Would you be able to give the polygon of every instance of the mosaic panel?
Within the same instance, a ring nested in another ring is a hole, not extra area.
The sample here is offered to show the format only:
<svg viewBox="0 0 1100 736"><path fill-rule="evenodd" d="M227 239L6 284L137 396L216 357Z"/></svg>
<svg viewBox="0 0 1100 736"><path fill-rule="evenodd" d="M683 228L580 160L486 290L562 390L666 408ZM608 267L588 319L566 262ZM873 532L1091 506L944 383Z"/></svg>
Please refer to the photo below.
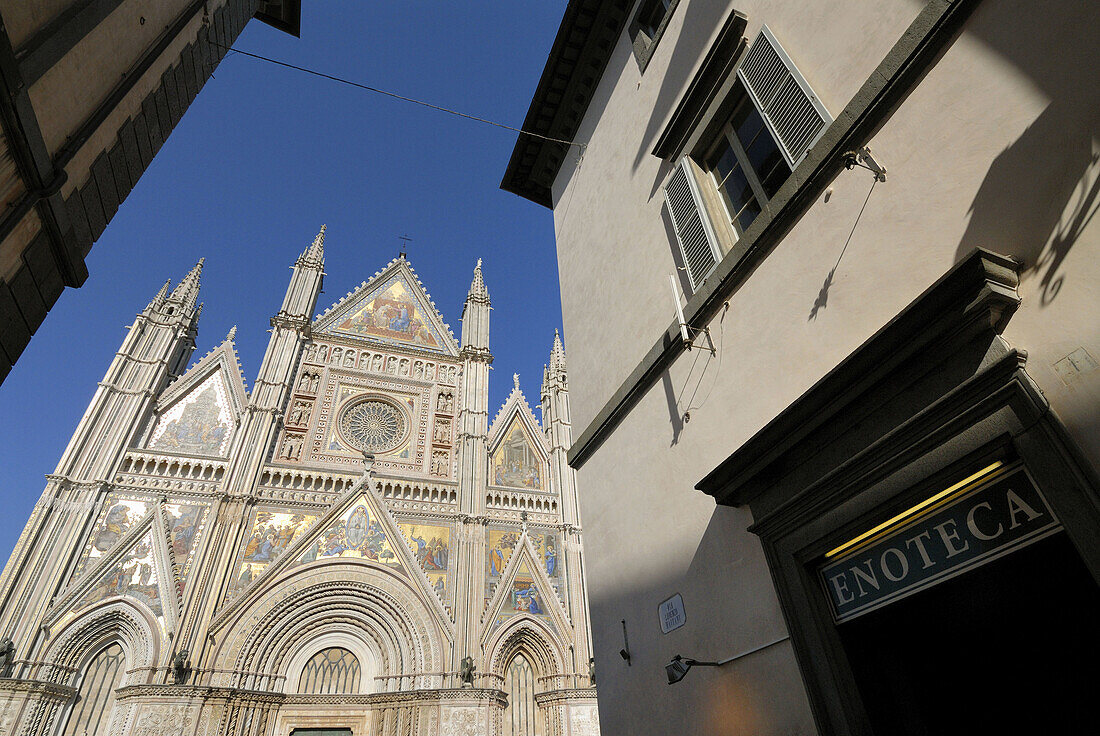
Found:
<svg viewBox="0 0 1100 736"><path fill-rule="evenodd" d="M379 519L371 508L368 498L364 495L358 502L327 527L295 562L301 564L332 557L368 559L398 569L403 568Z"/></svg>
<svg viewBox="0 0 1100 736"><path fill-rule="evenodd" d="M82 597L78 603L77 608L93 604L111 596L128 596L145 604L159 617L163 615L159 589L157 569L154 557L152 532L149 531L116 563L108 569Z"/></svg>
<svg viewBox="0 0 1100 736"><path fill-rule="evenodd" d="M535 616L549 617L549 602L545 594L528 565L526 560L522 560L519 565L506 593L507 597L502 607L494 619L491 630L496 628L510 618L524 613Z"/></svg>
<svg viewBox="0 0 1100 736"><path fill-rule="evenodd" d="M108 495L99 519L77 567L76 574L80 574L102 556L110 551L127 532L147 514L152 505L151 500L122 496L113 493Z"/></svg>
<svg viewBox="0 0 1100 736"><path fill-rule="evenodd" d="M253 521L249 535L238 557L235 567L237 571L232 587L234 592L240 590L261 574L271 562L275 560L303 533L312 526L317 519L316 515L260 510L254 512Z"/></svg>
<svg viewBox="0 0 1100 736"><path fill-rule="evenodd" d="M179 574L181 593L185 586L196 547L196 542L201 533L207 509L205 505L192 505L177 503L170 503L165 505L168 522L168 530L171 543L170 550L173 562Z"/></svg>
<svg viewBox="0 0 1100 736"><path fill-rule="evenodd" d="M448 578L449 564L450 528L446 526L424 524L413 522L404 522L399 525L409 543L410 549L427 576L433 588L443 601L449 600Z"/></svg>
<svg viewBox="0 0 1100 736"><path fill-rule="evenodd" d="M225 456L234 425L234 421L226 389L219 372L216 371L161 415L148 443L148 448L194 455Z"/></svg>
<svg viewBox="0 0 1100 736"><path fill-rule="evenodd" d="M534 489L541 489L545 487L543 476L544 464L525 428L519 417L515 417L505 433L504 438L494 451L491 459L492 485Z"/></svg>
<svg viewBox="0 0 1100 736"><path fill-rule="evenodd" d="M442 338L432 323L426 310L402 274L397 274L375 288L332 327L334 332L363 337L371 337L403 344L409 344L439 350L443 344Z"/></svg>

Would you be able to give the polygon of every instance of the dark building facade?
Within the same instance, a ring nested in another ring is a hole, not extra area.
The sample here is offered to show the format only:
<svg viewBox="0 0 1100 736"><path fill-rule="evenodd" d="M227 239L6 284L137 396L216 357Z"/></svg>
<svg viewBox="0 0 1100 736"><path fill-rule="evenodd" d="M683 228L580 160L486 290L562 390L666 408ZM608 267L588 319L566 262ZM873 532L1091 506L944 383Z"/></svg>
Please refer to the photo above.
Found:
<svg viewBox="0 0 1100 736"><path fill-rule="evenodd" d="M297 36L300 22L300 3L295 0L166 0L150 3L133 0L16 0L0 2L0 210L0 381L5 377L65 287L79 287L88 276L84 258L247 22L254 17Z"/></svg>

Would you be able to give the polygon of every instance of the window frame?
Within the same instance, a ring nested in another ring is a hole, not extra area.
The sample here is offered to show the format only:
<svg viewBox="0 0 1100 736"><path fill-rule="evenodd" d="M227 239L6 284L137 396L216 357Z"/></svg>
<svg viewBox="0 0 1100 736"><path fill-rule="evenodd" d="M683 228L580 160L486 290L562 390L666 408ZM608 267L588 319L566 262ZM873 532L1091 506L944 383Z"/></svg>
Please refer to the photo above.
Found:
<svg viewBox="0 0 1100 736"><path fill-rule="evenodd" d="M764 187L764 181L772 172L765 172L763 180L752 163L745 147L733 125L733 117L742 104L751 105L761 119L762 125L753 142L761 135L768 135L781 157L780 164L787 169L787 178L793 173L782 147L777 140L755 98L740 81L731 92L733 103L718 130L708 137L704 138L696 148L699 153L688 154L695 162L694 171L703 173L707 189L713 191L713 197L704 197L709 206L706 214L711 220L714 228L715 204L718 212L724 213L728 228L718 228L732 233L733 237L728 246L723 245L723 254L741 237L745 229L740 224L738 217L744 208L735 213L730 212L726 199L722 194L722 186L726 180L719 181L716 170L707 165L715 153L725 142L733 153L751 189L759 209L754 221L771 200ZM700 188L704 188L704 183L697 180Z"/></svg>
<svg viewBox="0 0 1100 736"><path fill-rule="evenodd" d="M660 40L663 36L671 18L675 12L680 0L640 0L637 7L632 14L628 27L628 34L632 44L634 56L639 68L639 73L644 73ZM653 30L652 35L644 29L640 20L644 11L649 10L656 4L662 4L666 1L668 5L660 22Z"/></svg>

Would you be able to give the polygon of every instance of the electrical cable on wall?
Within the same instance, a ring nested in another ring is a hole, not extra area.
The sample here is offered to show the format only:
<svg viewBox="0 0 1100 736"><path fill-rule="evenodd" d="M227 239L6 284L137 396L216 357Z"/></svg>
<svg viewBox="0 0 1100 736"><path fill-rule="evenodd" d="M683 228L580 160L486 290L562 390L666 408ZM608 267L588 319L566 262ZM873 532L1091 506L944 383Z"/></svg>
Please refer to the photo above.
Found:
<svg viewBox="0 0 1100 736"><path fill-rule="evenodd" d="M415 104L459 117L538 138L544 140L565 145L578 147L583 154L587 144L557 138L526 130L473 115L364 84L257 54L228 47L211 40L209 43L230 52L294 70L399 100Z"/></svg>

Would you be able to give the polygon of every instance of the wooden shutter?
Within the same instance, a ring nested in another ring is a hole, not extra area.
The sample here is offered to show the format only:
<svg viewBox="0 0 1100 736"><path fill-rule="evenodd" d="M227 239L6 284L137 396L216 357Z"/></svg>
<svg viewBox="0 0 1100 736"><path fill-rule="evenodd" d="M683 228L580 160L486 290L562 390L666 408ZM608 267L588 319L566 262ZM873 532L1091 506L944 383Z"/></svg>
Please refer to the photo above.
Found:
<svg viewBox="0 0 1100 736"><path fill-rule="evenodd" d="M768 27L764 26L749 50L739 69L738 74L771 130L792 169L799 163L833 120Z"/></svg>
<svg viewBox="0 0 1100 736"><path fill-rule="evenodd" d="M716 237L706 213L694 174L690 169L691 163L685 156L676 167L665 189L665 196L688 275L693 289L697 289L718 262L719 254Z"/></svg>

